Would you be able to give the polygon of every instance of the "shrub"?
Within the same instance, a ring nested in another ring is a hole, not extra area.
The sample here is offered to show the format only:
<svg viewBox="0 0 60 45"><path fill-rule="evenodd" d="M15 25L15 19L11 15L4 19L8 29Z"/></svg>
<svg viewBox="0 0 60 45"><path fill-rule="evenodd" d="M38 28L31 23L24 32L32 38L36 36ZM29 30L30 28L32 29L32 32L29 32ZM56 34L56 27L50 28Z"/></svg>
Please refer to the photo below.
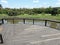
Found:
<svg viewBox="0 0 60 45"><path fill-rule="evenodd" d="M17 12L13 11L9 11L8 14L10 16L17 16Z"/></svg>

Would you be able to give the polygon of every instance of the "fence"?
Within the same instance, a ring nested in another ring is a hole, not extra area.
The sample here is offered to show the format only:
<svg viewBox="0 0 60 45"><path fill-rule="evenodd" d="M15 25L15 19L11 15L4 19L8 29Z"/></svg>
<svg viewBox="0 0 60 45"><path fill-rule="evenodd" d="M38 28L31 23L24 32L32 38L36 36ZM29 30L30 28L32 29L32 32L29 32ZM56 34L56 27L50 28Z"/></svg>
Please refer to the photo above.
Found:
<svg viewBox="0 0 60 45"><path fill-rule="evenodd" d="M14 22L15 24L14 20L23 20L23 24L27 23L26 22L26 20L32 20L33 25L34 24L36 20L43 21L45 22L45 26L47 26L47 22L49 21L50 22L60 23L60 21L54 20L43 19L31 18L2 18L4 19L0 19L2 20L2 24L4 24L4 20L12 20L14 25Z"/></svg>

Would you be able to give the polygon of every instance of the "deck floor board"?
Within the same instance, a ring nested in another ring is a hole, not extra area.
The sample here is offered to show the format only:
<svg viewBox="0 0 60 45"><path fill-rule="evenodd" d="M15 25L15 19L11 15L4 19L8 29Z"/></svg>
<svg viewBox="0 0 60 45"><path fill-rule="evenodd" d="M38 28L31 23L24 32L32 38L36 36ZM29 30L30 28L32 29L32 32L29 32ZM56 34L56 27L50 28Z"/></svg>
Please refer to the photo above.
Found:
<svg viewBox="0 0 60 45"><path fill-rule="evenodd" d="M3 27L3 31L1 32L3 36L4 44L0 44L1 45L60 45L60 31L58 30L47 27L43 26L35 25L21 24L5 24L1 27Z"/></svg>

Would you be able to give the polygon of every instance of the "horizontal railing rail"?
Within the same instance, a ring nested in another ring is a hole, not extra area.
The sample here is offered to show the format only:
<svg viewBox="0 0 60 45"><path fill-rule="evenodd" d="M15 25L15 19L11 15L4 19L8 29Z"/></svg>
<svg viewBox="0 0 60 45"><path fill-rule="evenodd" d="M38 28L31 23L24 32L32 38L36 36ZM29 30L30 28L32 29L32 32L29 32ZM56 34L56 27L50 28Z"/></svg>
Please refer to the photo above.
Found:
<svg viewBox="0 0 60 45"><path fill-rule="evenodd" d="M25 24L25 20L32 20L33 23L33 25L36 20L43 21L45 21L45 26L47 26L47 22L49 21L50 22L60 23L60 21L56 20L54 20L44 19L32 18L4 18L2 19L0 19L1 20L2 20L2 24L4 24L4 21L3 20L12 20L14 25L14 20L23 20L24 25Z"/></svg>

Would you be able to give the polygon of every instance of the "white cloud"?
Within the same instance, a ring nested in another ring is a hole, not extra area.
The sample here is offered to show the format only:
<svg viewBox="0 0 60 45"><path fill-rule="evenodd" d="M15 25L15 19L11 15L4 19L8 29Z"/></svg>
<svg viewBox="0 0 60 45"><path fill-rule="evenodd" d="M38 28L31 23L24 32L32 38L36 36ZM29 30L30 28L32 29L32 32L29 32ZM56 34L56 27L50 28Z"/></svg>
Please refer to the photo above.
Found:
<svg viewBox="0 0 60 45"><path fill-rule="evenodd" d="M38 0L33 0L33 3L38 3L40 1Z"/></svg>
<svg viewBox="0 0 60 45"><path fill-rule="evenodd" d="M2 3L8 3L7 0L1 0Z"/></svg>

